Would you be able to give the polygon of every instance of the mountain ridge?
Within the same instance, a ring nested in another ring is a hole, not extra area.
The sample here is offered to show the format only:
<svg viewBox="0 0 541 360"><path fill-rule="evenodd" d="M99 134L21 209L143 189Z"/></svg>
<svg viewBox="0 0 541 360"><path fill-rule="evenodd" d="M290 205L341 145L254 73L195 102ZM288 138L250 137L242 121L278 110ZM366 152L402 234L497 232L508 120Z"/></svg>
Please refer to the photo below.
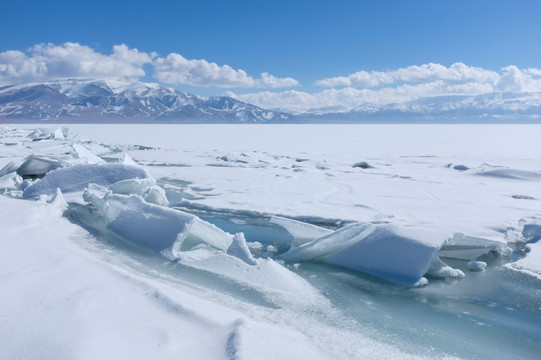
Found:
<svg viewBox="0 0 541 360"><path fill-rule="evenodd" d="M0 89L0 118L18 120L81 121L97 122L102 121L119 122L132 121L174 121L204 123L220 122L233 123L282 122L289 120L290 115L282 112L268 110L225 96L204 98L157 84L137 82L131 83L106 80L65 80L21 85L5 86Z"/></svg>
<svg viewBox="0 0 541 360"><path fill-rule="evenodd" d="M228 123L398 123L406 122L443 123L455 122L466 123L541 123L541 93L529 92L497 92L478 95L453 95L425 97L410 101L385 104L366 103L350 110L338 110L334 107L317 109L303 114L294 114L283 111L266 109L225 96L202 97L154 83L134 82L122 82L113 80L71 79L0 87L0 122L31 122L36 121L92 123L105 122Z"/></svg>

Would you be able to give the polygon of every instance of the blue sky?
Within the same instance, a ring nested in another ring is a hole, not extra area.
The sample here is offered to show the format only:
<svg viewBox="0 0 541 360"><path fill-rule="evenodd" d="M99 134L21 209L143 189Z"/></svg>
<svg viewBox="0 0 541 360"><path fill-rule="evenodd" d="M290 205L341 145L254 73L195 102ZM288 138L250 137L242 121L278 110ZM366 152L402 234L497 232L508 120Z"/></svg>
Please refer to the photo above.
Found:
<svg viewBox="0 0 541 360"><path fill-rule="evenodd" d="M541 66L541 20L541 2L537 1L339 1L207 1L96 1L89 2L57 1L0 0L0 78L0 83L13 83L63 77L104 77L159 82L201 95L230 95L268 107L290 107L283 100L303 102L303 98L334 90L336 99L327 106L350 107L364 102L379 101L373 92L384 91L379 98L401 92L400 86L418 86L410 96L420 96L418 85L445 80L448 93L486 92L503 88L504 84L521 82L523 90L535 90ZM85 48L70 47L72 53L58 60L67 43ZM469 86L459 88L450 86L468 80ZM338 97L358 99L340 104ZM126 45L114 55L113 46ZM513 79L501 81L510 72ZM119 58L123 59L120 63L108 64ZM367 81L347 81L359 77ZM28 66L35 66L34 73L29 72ZM428 75L419 77L418 73L424 71ZM78 65L70 64L68 56ZM407 71L418 74L412 78ZM23 69L21 63L30 64Z"/></svg>

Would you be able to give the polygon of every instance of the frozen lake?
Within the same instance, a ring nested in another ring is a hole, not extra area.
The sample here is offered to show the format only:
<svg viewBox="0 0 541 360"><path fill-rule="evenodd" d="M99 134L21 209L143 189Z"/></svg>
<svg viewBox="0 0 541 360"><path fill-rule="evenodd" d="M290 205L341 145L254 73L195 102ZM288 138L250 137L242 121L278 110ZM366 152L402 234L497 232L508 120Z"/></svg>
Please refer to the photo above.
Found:
<svg viewBox="0 0 541 360"><path fill-rule="evenodd" d="M69 358L59 337L69 332L71 355L112 358L134 343L105 339L120 331L133 340L138 332L148 340L132 348L135 359L150 356L172 358L181 353L199 357L232 359L265 358L393 358L536 359L541 350L541 217L541 126L529 125L69 125L63 132L54 126L24 125L0 127L0 183L4 254L0 256L3 291L13 300L1 299L2 332L12 334L0 346L11 357L30 358L32 353L45 351L57 358ZM26 271L19 271L24 256L32 260ZM67 205L52 197L58 186ZM34 292L36 281L52 290ZM49 323L60 317L68 319L51 329ZM122 308L137 307L135 319ZM147 303L149 293L159 302ZM70 333L80 322L83 330ZM35 322L31 329L19 325ZM92 341L97 332L105 335Z"/></svg>

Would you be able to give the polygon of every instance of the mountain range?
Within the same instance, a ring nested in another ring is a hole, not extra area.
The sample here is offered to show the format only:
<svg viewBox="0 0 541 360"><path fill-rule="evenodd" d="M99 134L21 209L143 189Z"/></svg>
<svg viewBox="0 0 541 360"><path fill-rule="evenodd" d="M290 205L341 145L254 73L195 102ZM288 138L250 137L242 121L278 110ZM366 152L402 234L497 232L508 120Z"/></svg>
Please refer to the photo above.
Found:
<svg viewBox="0 0 541 360"><path fill-rule="evenodd" d="M387 104L364 104L351 110L338 112L331 109L322 109L303 114L292 114L278 110L264 109L226 96L202 97L157 84L140 82L130 83L107 80L67 80L61 81L26 84L0 87L0 122L32 122L45 120L63 122L162 122L185 123L369 123L392 122L452 122L475 123L506 122L541 123L541 93L522 93L502 92L471 96L463 95L427 97L407 102Z"/></svg>
<svg viewBox="0 0 541 360"><path fill-rule="evenodd" d="M43 120L79 122L131 122L164 121L194 123L224 123L287 122L290 115L278 111L266 110L225 96L204 98L157 84L137 82L129 83L107 80L68 80L63 81L38 83L4 87L0 88L0 120L19 120L24 121Z"/></svg>

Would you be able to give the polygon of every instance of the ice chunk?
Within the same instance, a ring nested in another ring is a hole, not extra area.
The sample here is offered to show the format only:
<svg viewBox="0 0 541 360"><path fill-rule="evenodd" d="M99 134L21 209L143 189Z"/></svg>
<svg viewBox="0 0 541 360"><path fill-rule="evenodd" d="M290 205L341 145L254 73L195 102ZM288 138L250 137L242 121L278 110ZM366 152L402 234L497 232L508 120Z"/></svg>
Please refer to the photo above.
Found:
<svg viewBox="0 0 541 360"><path fill-rule="evenodd" d="M291 249L278 258L291 261L302 261L317 260L344 267L368 273L396 282L409 285L414 285L419 283L431 264L434 254L443 241L444 234L437 233L424 229L407 229L398 225L376 225L365 223L356 223L343 228L303 245Z"/></svg>
<svg viewBox="0 0 541 360"><path fill-rule="evenodd" d="M8 175L0 176L0 190L13 190L18 189L19 185L21 184L23 180L18 175L10 174L6 174Z"/></svg>
<svg viewBox="0 0 541 360"><path fill-rule="evenodd" d="M56 169L47 174L44 178L28 187L23 193L24 198L34 197L43 194L51 195L55 193L57 186L64 193L79 191L83 191L90 183L94 183L105 186L109 186L119 181L134 178L151 178L150 174L143 168L136 166L132 166L121 164L109 164L80 164L69 167Z"/></svg>
<svg viewBox="0 0 541 360"><path fill-rule="evenodd" d="M455 278L462 278L466 276L461 270L452 268L441 260L438 256L434 256L427 271L425 275L427 275L438 278L446 278L450 277Z"/></svg>
<svg viewBox="0 0 541 360"><path fill-rule="evenodd" d="M486 269L487 265L487 263L486 262L478 261L470 261L467 263L469 271L483 271Z"/></svg>
<svg viewBox="0 0 541 360"><path fill-rule="evenodd" d="M29 134L26 136L34 140L41 140L50 139L54 138L54 134L51 130L44 128L36 128Z"/></svg>
<svg viewBox="0 0 541 360"><path fill-rule="evenodd" d="M64 139L64 136L63 129L59 128L55 130L53 136L55 140L60 140Z"/></svg>
<svg viewBox="0 0 541 360"><path fill-rule="evenodd" d="M16 171L20 166L22 164L18 163L20 164L15 163L17 162L11 161L9 163L5 165L1 170L0 168L0 177L1 177Z"/></svg>
<svg viewBox="0 0 541 360"><path fill-rule="evenodd" d="M375 226L368 223L357 223L345 227L336 231L327 234L309 243L297 247L293 247L288 251L280 256L279 258L288 261L301 261L322 260L328 256L335 253L356 243L367 236L375 230Z"/></svg>
<svg viewBox="0 0 541 360"><path fill-rule="evenodd" d="M81 145L76 143L75 142L72 146L76 158L81 160L88 164L96 164L105 163L105 161L99 157L90 152L90 151Z"/></svg>
<svg viewBox="0 0 541 360"><path fill-rule="evenodd" d="M359 162L358 162L353 165L353 168L358 168L365 169L372 168L372 166L367 163L369 162L363 161Z"/></svg>
<svg viewBox="0 0 541 360"><path fill-rule="evenodd" d="M156 185L151 185L147 190L142 196L147 202L163 206L168 206L169 203L167 199L166 194L164 189Z"/></svg>
<svg viewBox="0 0 541 360"><path fill-rule="evenodd" d="M34 178L41 177L45 175L49 172L58 168L62 166L62 162L56 158L41 156L33 155L29 155L25 160L16 170L17 174L24 178L29 177Z"/></svg>
<svg viewBox="0 0 541 360"><path fill-rule="evenodd" d="M277 216L272 216L269 222L279 225L285 229L294 239L293 245L298 246L328 234L332 233L332 230L327 229L303 222L298 221Z"/></svg>
<svg viewBox="0 0 541 360"><path fill-rule="evenodd" d="M140 195L144 194L150 186L155 185L154 179L150 178L144 178L142 179L136 178L132 179L127 179L119 181L111 185L110 189L113 193L127 195L133 194Z"/></svg>
<svg viewBox="0 0 541 360"><path fill-rule="evenodd" d="M147 202L158 205L167 206L168 202L166 195L165 190L156 185L154 178L136 179L130 179L122 180L113 184L110 188L113 193L128 195L131 194L141 195Z"/></svg>
<svg viewBox="0 0 541 360"><path fill-rule="evenodd" d="M461 233L457 233L450 239L446 241L438 252L439 257L467 260L475 260L481 256L492 251L500 253L505 252L506 244L502 239L501 241L469 236L465 235Z"/></svg>
<svg viewBox="0 0 541 360"><path fill-rule="evenodd" d="M128 154L124 154L120 161L122 164L129 165L137 166L138 165Z"/></svg>
<svg viewBox="0 0 541 360"><path fill-rule="evenodd" d="M96 186L91 186L84 192L84 199L96 207L104 220L106 228L125 239L153 251L160 252L169 257L176 257L179 251L190 248L198 244L207 244L221 250L226 250L230 246L233 236L191 214L165 207L147 203L141 196L113 194L102 187Z"/></svg>
<svg viewBox="0 0 541 360"><path fill-rule="evenodd" d="M252 256L248 247L243 233L238 233L234 235L234 236L231 244L227 250L227 254L234 256L238 258L246 263L250 265L257 265L258 261Z"/></svg>
<svg viewBox="0 0 541 360"><path fill-rule="evenodd" d="M439 240L444 235L421 228L415 229L405 228L398 225L392 224L388 225L378 225L370 234L351 246L346 248L327 257L325 261L329 263L365 272L399 283L413 286L419 282L428 269L435 253L439 246Z"/></svg>
<svg viewBox="0 0 541 360"><path fill-rule="evenodd" d="M55 193L52 198L47 202L52 205L52 208L56 211L61 214L68 208L68 205L65 200L60 189L58 188L57 188Z"/></svg>

